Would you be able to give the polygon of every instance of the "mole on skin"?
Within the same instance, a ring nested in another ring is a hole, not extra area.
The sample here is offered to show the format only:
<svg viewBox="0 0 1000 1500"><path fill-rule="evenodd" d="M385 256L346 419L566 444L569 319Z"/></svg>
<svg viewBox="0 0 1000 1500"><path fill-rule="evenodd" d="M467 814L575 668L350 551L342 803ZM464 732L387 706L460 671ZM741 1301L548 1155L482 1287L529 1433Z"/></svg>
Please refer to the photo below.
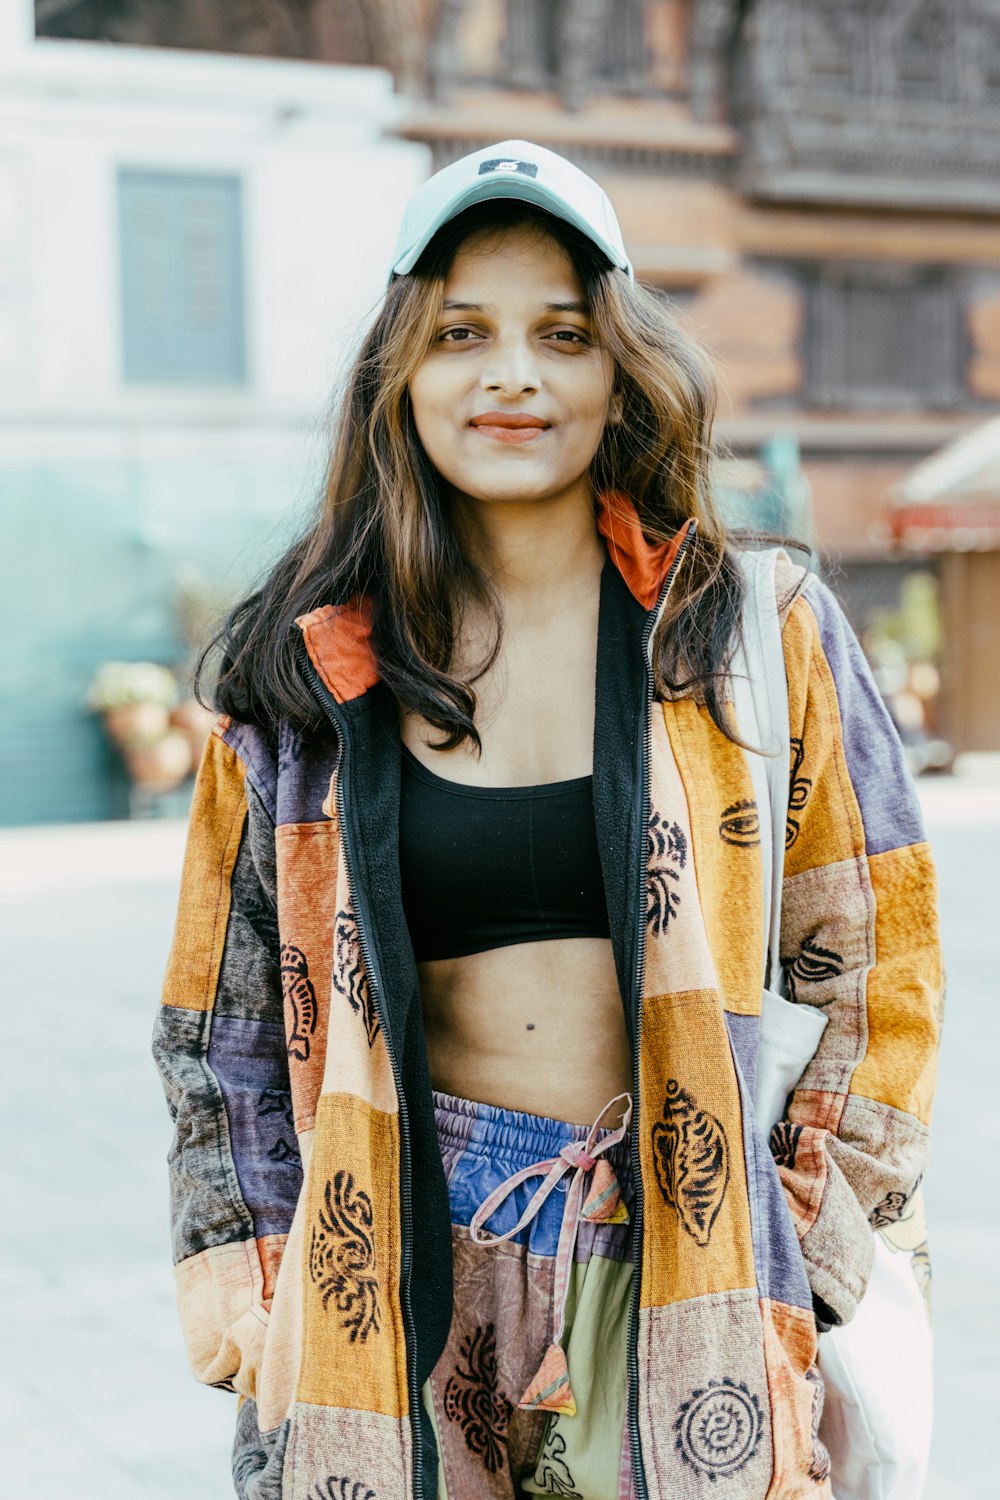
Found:
<svg viewBox="0 0 1000 1500"><path fill-rule="evenodd" d="M526 1030L534 1030L535 1028L534 1023L526 1023Z"/></svg>

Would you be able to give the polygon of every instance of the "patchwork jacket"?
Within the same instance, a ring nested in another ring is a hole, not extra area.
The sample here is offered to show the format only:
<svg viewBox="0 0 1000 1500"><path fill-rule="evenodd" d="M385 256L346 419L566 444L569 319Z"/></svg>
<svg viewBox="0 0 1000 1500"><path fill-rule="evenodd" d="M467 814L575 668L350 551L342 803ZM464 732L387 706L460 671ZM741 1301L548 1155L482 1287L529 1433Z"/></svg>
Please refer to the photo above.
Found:
<svg viewBox="0 0 1000 1500"><path fill-rule="evenodd" d="M858 646L832 596L817 578L791 579L783 626L792 744L781 945L790 996L829 1017L820 1046L768 1142L751 1108L762 989L761 853L747 757L692 699L655 699L648 644L692 523L669 544L649 544L624 496L602 498L598 522L610 558L601 578L593 799L615 961L634 1059L636 1212L628 1371L633 1494L671 1500L790 1500L831 1494L816 1430L820 1403L815 1305L828 1321L848 1321L865 1289L873 1252L872 1225L899 1216L924 1168L938 1031L940 982L934 871L899 744ZM242 1500L312 1500L340 1493L389 1500L434 1500L437 1445L418 1393L444 1348L452 1308L448 1194L436 1139L415 962L401 903L398 845L400 754L396 704L374 666L365 601L319 609L299 620L304 663L330 732L305 739L287 729L273 745L258 728L222 719L208 745L197 781L176 928L154 1045L176 1130L170 1160L176 1289L191 1362L200 1380L241 1393L233 1477Z"/></svg>

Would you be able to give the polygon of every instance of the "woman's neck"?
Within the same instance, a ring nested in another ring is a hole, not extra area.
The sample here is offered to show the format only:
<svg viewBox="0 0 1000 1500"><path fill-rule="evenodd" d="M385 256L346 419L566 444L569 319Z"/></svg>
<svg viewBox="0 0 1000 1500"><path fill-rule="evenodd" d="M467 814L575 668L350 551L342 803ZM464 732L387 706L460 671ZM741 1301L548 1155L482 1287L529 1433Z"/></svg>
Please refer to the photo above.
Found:
<svg viewBox="0 0 1000 1500"><path fill-rule="evenodd" d="M595 524L590 494L575 493L550 500L521 502L488 502L452 499L453 522L459 528L464 544L480 567L487 573L499 595L507 623L537 623L566 609L576 597L592 596L605 560L604 546Z"/></svg>

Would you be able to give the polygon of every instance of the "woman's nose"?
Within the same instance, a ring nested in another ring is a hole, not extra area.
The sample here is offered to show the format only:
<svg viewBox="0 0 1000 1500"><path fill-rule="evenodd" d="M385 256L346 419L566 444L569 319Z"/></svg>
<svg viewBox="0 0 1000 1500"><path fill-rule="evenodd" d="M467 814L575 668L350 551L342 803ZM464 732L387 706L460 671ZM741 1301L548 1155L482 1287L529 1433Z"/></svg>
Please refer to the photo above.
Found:
<svg viewBox="0 0 1000 1500"><path fill-rule="evenodd" d="M534 353L528 344L520 340L499 343L494 347L493 354L483 371L482 382L484 390L498 392L508 395L522 394L536 390L540 384L540 378Z"/></svg>

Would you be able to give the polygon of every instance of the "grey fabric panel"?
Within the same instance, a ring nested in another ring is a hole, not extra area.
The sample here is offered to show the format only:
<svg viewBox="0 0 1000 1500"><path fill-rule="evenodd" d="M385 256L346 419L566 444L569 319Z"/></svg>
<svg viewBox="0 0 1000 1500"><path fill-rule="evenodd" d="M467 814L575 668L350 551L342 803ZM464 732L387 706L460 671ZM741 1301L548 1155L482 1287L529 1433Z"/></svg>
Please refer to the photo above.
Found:
<svg viewBox="0 0 1000 1500"><path fill-rule="evenodd" d="M228 1122L222 1093L206 1059L212 1013L161 1005L154 1026L153 1052L174 1124L174 1135L168 1156L173 1250L175 1264L209 1247L254 1238L253 1222L240 1192L233 1159Z"/></svg>
<svg viewBox="0 0 1000 1500"><path fill-rule="evenodd" d="M252 857L262 888L273 910L277 909L277 882L274 822L254 788L248 784L246 790L248 809L248 825Z"/></svg>
<svg viewBox="0 0 1000 1500"><path fill-rule="evenodd" d="M281 1500L284 1459L291 1424L286 1420L279 1428L267 1433L261 1433L258 1426L256 1402L248 1397L239 1409L232 1451L232 1470L235 1493L239 1500Z"/></svg>
<svg viewBox="0 0 1000 1500"><path fill-rule="evenodd" d="M279 964L280 947L277 918L274 831L270 818L255 792L247 786L248 816L232 875L230 913L215 1002L216 1014L283 1024L283 1009Z"/></svg>
<svg viewBox="0 0 1000 1500"><path fill-rule="evenodd" d="M873 1263L874 1247L870 1216L885 1199L908 1200L925 1169L929 1142L929 1128L914 1117L861 1095L851 1095L846 1099L837 1135L830 1134L826 1145L829 1167L819 1215L801 1242L813 1293L831 1310L838 1324L850 1321L865 1290Z"/></svg>

